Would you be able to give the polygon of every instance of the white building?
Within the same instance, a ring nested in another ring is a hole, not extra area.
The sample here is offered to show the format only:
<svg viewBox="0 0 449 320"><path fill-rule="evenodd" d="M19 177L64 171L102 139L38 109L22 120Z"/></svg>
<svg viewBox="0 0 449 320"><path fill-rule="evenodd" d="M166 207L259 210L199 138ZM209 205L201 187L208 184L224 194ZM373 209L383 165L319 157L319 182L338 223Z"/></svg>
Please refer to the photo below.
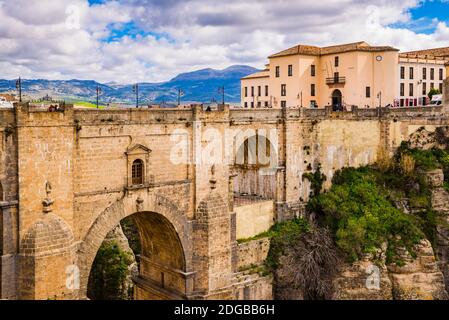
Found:
<svg viewBox="0 0 449 320"><path fill-rule="evenodd" d="M396 104L403 107L410 106L421 106L429 104L430 100L427 94L433 89L437 89L441 94L443 91L443 85L446 74L445 64L449 59L449 47L445 48L433 49L401 53L399 56L399 96Z"/></svg>

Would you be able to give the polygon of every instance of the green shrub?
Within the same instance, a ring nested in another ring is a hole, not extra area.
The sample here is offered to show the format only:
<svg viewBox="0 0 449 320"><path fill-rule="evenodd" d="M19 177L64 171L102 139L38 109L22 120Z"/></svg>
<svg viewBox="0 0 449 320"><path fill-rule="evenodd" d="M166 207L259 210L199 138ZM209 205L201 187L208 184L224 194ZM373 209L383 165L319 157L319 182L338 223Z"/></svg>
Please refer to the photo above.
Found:
<svg viewBox="0 0 449 320"><path fill-rule="evenodd" d="M395 208L389 198L389 193L383 186L378 184L381 175L371 167L364 167L359 169L349 168L337 172L333 180L333 185L328 192L312 199L309 203L308 210L318 214L321 222L328 226L335 232L337 246L344 251L351 262L357 260L365 254L375 252L385 242L388 246L388 262L399 262L399 248L404 247L413 255L413 245L418 243L423 237L423 233L420 229L415 218Z"/></svg>
<svg viewBox="0 0 449 320"><path fill-rule="evenodd" d="M129 254L121 249L115 241L105 241L99 249L93 264L89 278L89 282L88 295L90 299L97 300L126 300L130 298L125 282L128 272L128 267L131 263L131 258Z"/></svg>

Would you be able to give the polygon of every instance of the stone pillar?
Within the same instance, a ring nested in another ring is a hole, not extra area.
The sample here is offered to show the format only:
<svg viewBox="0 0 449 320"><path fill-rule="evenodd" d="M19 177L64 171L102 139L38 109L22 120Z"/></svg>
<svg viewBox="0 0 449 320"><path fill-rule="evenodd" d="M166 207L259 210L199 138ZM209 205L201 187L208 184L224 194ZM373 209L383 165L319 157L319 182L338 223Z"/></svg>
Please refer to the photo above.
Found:
<svg viewBox="0 0 449 320"><path fill-rule="evenodd" d="M196 220L193 225L193 263L196 272L194 292L202 298L209 299L228 299L232 298L232 290L229 288L232 283L233 279L231 235L231 228L232 222L226 204L218 192L212 190L210 194L202 201L201 201L197 210Z"/></svg>
<svg viewBox="0 0 449 320"><path fill-rule="evenodd" d="M22 300L49 300L74 299L78 298L79 282L79 270L75 263L75 250L73 234L69 227L62 219L55 215L51 214L47 214L33 224L27 232L21 242L18 258L18 298Z"/></svg>
<svg viewBox="0 0 449 320"><path fill-rule="evenodd" d="M13 202L1 202L0 205L0 299L16 299L17 297L16 260L18 249L18 224L17 205L17 201Z"/></svg>

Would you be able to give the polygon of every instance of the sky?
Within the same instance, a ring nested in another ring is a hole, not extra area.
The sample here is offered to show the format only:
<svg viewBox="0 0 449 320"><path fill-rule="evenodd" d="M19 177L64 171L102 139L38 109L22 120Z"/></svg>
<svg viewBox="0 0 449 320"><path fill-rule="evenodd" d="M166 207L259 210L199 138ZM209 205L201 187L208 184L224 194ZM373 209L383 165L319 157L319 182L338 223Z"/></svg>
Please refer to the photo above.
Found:
<svg viewBox="0 0 449 320"><path fill-rule="evenodd" d="M300 43L321 46L360 41L366 41L373 45L392 45L403 51L449 46L449 0L245 0L111 0L0 0L0 79L26 78L65 79L91 79L106 83L160 82L168 80L180 73L206 68L222 69L234 64L249 65L261 69L267 61L268 55Z"/></svg>

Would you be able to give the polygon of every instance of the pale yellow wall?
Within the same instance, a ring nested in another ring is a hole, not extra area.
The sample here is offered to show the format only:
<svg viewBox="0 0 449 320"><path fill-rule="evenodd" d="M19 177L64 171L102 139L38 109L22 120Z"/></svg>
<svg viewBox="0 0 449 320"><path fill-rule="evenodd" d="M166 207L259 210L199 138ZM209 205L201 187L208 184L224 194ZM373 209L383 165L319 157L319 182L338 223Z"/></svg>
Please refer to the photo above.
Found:
<svg viewBox="0 0 449 320"><path fill-rule="evenodd" d="M333 103L331 97L334 90L337 89L341 91L343 96L343 103L348 106L355 105L362 109L366 106L373 107L379 107L378 93L382 91L382 106L393 103L396 93L396 78L397 52L349 52L341 54L328 55L321 57L320 98L320 106ZM347 78L345 84L331 85L326 85L326 78L333 77L334 72L339 72L339 76ZM366 87L371 87L371 97L366 99ZM335 67L335 57L339 56L339 67ZM377 55L383 57L381 62L376 60Z"/></svg>
<svg viewBox="0 0 449 320"><path fill-rule="evenodd" d="M237 239L245 239L253 237L270 229L270 228L274 223L274 205L273 201L265 201L247 205L234 208L236 215L236 235Z"/></svg>
<svg viewBox="0 0 449 320"><path fill-rule="evenodd" d="M299 56L288 56L284 57L281 57L270 59L270 84L271 92L273 96L273 108L281 108L281 101L287 101L287 107L297 107L300 105L299 92L300 74L299 61ZM286 91L287 95L284 97L281 96L281 84L285 84L287 89ZM293 65L293 74L290 78L288 75L288 65ZM276 68L278 65L280 68L280 77L276 79Z"/></svg>
<svg viewBox="0 0 449 320"><path fill-rule="evenodd" d="M360 108L369 107L378 107L380 103L377 94L382 91L382 106L393 103L399 92L397 84L398 74L397 66L399 54L395 51L381 52L371 52L355 51L351 52L321 56L303 55L296 55L271 58L269 66L268 78L242 79L242 107L246 101L250 107L252 99L250 89L253 85L256 89L258 85L264 86L268 83L269 87L270 105L274 108L281 108L281 101L287 101L287 107L293 108L302 107L310 107L311 101L315 101L319 108L332 104L332 94L335 89L339 89L343 96L343 102L348 108L352 105L356 105ZM339 72L339 77L346 77L346 83L327 85L325 79L334 77L334 72ZM286 97L281 96L281 84L286 84ZM293 76L288 76L288 65L293 65ZM311 77L311 65L316 66L316 75ZM311 96L311 84L315 84L315 97ZM366 98L366 87L371 87L371 96ZM248 97L244 97L244 86L248 86ZM335 67L335 56L339 56L339 66ZM280 67L280 78L276 77L276 67ZM382 56L382 61L377 61L376 56Z"/></svg>
<svg viewBox="0 0 449 320"><path fill-rule="evenodd" d="M271 93L269 89L268 96L265 96L265 86L268 85L270 90L269 81L269 77L257 77L259 78L241 79L241 106L244 107L246 102L248 108L251 108L251 102L254 102L254 108L257 108L259 102L261 102L261 107L265 107L265 102L268 102L268 106L272 105L270 99ZM258 96L258 86L261 86L261 96ZM254 97L252 97L251 92L251 87L254 87ZM245 87L247 87L248 93L247 97L245 97Z"/></svg>

